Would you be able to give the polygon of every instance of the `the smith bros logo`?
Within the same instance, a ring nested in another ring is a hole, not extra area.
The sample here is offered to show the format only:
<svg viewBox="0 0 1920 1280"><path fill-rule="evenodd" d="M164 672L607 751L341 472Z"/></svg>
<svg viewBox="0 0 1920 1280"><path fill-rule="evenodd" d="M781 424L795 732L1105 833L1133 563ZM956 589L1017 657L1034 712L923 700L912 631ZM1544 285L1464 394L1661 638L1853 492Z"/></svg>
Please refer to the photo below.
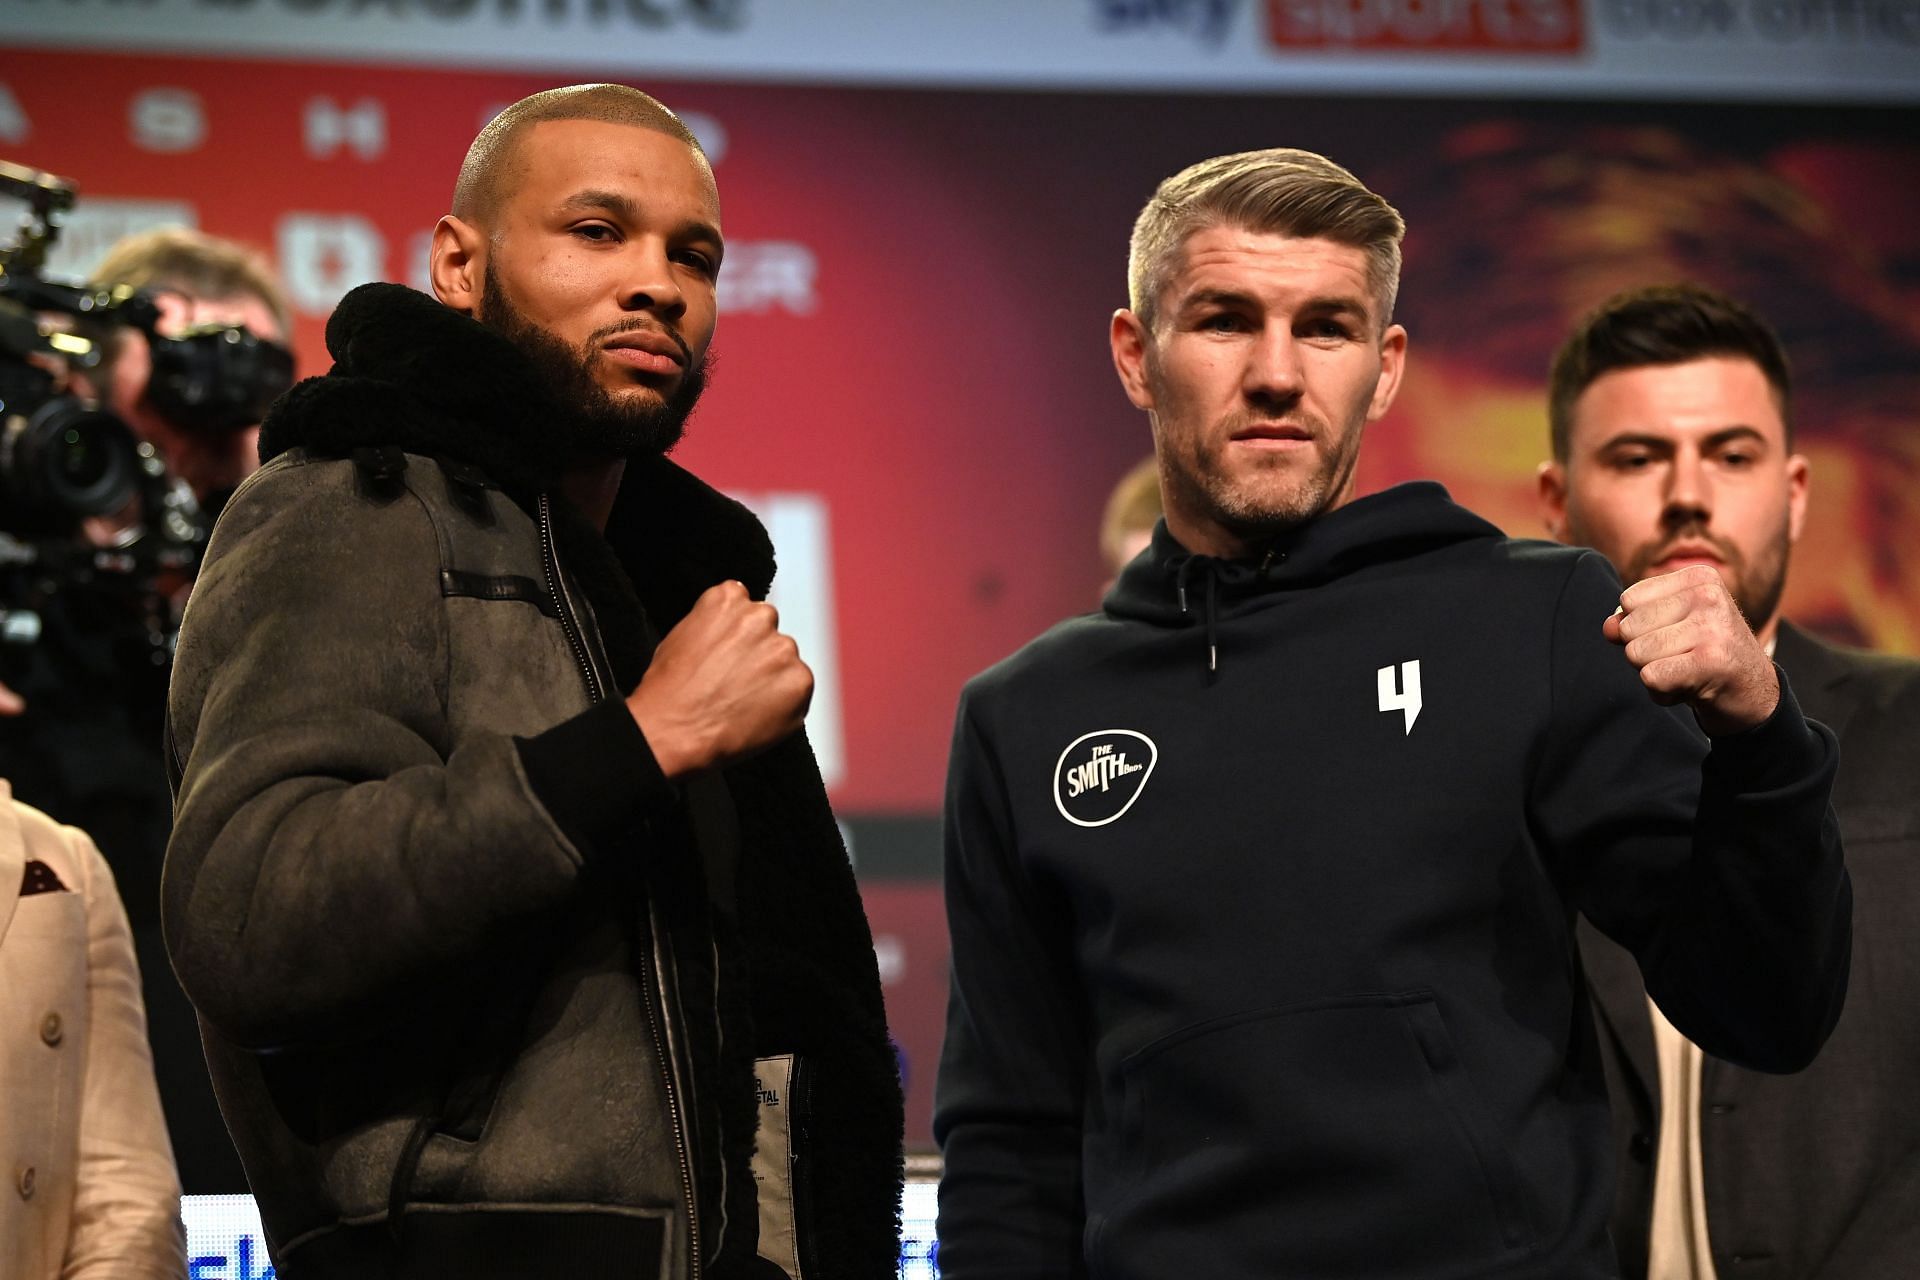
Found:
<svg viewBox="0 0 1920 1280"><path fill-rule="evenodd" d="M1091 827L1108 824L1124 814L1139 797L1157 760L1157 747L1145 735L1132 730L1108 729L1082 735L1069 744L1058 760L1053 782L1056 805L1064 818L1078 826Z"/></svg>

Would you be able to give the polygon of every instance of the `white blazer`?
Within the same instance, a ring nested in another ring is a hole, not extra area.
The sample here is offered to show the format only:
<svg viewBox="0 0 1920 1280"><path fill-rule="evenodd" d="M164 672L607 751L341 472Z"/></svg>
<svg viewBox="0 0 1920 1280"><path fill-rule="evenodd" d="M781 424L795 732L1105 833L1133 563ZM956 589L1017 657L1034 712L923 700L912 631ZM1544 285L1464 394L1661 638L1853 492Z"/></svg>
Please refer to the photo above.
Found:
<svg viewBox="0 0 1920 1280"><path fill-rule="evenodd" d="M129 925L109 868L89 837L13 800L9 784L0 779L0 1276L8 1280L179 1280L187 1274L177 1175L156 1088ZM20 895L27 861L46 863L66 890Z"/></svg>

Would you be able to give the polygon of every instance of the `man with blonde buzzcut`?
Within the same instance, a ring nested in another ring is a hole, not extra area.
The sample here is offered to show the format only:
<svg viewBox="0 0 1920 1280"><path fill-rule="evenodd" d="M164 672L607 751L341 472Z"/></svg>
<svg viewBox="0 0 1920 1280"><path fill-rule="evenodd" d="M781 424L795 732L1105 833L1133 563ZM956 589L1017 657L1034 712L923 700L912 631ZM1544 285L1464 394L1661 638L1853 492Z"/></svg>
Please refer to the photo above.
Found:
<svg viewBox="0 0 1920 1280"><path fill-rule="evenodd" d="M1611 1278L1606 1094L1572 941L1577 912L1629 948L1669 1017L1720 1054L1773 1071L1804 1066L1832 1030L1846 987L1851 895L1827 798L1837 758L1831 733L1805 719L1715 574L1697 569L1621 586L1598 554L1508 538L1427 482L1359 496L1354 472L1364 428L1389 410L1405 364L1408 334L1392 321L1403 223L1391 206L1323 156L1278 149L1206 160L1163 182L1134 228L1129 307L1114 314L1109 339L1123 389L1151 421L1166 516L1094 615L1064 623L967 685L955 733L945 834L953 983L934 1125L944 1150L940 1266L948 1280L1197 1276Z"/></svg>

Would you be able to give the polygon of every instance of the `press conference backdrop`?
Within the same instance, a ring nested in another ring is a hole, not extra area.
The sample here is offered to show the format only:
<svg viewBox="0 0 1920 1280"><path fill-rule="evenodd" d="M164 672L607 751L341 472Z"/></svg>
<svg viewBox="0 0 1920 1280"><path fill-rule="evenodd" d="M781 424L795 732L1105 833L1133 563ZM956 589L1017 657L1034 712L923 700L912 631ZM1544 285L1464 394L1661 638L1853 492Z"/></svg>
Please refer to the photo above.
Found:
<svg viewBox="0 0 1920 1280"><path fill-rule="evenodd" d="M347 288L373 278L424 285L427 244L471 135L505 102L556 84L607 77L642 85L684 113L716 164L728 242L714 383L677 457L766 517L779 552L778 601L820 680L809 723L860 874L909 1093L909 1141L926 1147L946 984L937 815L954 700L963 681L1064 616L1094 607L1104 576L1093 533L1107 488L1151 447L1145 422L1118 391L1105 342L1108 315L1124 302L1124 251L1132 218L1159 178L1207 154L1284 143L1327 152L1398 204L1411 224L1399 317L1412 332L1409 374L1394 413L1369 430L1362 486L1430 476L1513 533L1537 535L1532 470L1546 452L1544 369L1565 326L1611 290L1659 278L1696 278L1745 296L1779 324L1797 360L1799 440L1815 463L1812 513L1785 603L1788 615L1830 636L1902 652L1920 647L1920 293L1920 0L784 0L16 0L0 6L0 156L76 179L83 194L60 263L81 272L121 233L180 222L265 247L293 292L302 372L326 370L325 318Z"/></svg>

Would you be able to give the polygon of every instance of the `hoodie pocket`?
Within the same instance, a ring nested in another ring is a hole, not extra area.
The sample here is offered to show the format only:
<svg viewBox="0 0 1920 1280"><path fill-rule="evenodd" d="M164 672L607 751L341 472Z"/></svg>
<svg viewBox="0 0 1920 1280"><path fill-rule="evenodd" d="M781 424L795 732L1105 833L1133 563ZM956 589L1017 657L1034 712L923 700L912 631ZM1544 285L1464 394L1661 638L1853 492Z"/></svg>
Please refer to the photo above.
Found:
<svg viewBox="0 0 1920 1280"><path fill-rule="evenodd" d="M1127 1183L1103 1206L1099 1248L1116 1276L1173 1276L1202 1258L1229 1272L1327 1277L1469 1276L1511 1259L1530 1242L1517 1178L1465 1073L1430 991L1355 996L1231 1015L1185 1029L1135 1052L1122 1066L1125 1091L1121 1128Z"/></svg>

